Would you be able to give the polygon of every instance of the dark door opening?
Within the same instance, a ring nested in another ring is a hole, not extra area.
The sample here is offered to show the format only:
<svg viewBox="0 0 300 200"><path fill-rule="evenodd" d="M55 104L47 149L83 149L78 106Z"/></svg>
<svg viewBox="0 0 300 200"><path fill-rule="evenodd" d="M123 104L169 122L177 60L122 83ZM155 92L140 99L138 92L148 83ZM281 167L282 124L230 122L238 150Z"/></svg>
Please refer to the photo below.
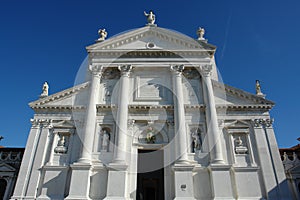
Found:
<svg viewBox="0 0 300 200"><path fill-rule="evenodd" d="M164 200L164 177L163 156L163 151L161 150L153 151L155 150L138 150L138 168L137 183L137 187L136 200Z"/></svg>

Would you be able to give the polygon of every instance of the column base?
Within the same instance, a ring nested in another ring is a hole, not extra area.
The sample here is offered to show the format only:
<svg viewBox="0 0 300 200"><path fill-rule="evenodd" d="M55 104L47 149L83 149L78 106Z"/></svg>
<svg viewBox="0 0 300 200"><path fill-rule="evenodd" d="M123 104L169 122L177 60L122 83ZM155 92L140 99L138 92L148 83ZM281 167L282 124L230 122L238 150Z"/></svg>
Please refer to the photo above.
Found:
<svg viewBox="0 0 300 200"><path fill-rule="evenodd" d="M127 197L126 191L127 175L127 171L128 165L114 163L110 163L107 167L109 169L108 176L107 192L107 196L103 199L108 200L126 200L131 198Z"/></svg>
<svg viewBox="0 0 300 200"><path fill-rule="evenodd" d="M211 164L208 168L210 169L211 177L211 182L214 199L229 199L237 199L234 197L235 193L233 183L234 180L232 180L231 171L231 166L229 165Z"/></svg>
<svg viewBox="0 0 300 200"><path fill-rule="evenodd" d="M65 199L70 200L87 200L91 198L89 198L90 178L90 172L91 166L90 164L76 163L70 166L72 170L72 174L71 178L70 189L68 197Z"/></svg>
<svg viewBox="0 0 300 200"><path fill-rule="evenodd" d="M194 200L194 192L193 173L194 165L184 163L180 162L182 163L175 163L173 167L172 167L174 171L175 185L175 200Z"/></svg>

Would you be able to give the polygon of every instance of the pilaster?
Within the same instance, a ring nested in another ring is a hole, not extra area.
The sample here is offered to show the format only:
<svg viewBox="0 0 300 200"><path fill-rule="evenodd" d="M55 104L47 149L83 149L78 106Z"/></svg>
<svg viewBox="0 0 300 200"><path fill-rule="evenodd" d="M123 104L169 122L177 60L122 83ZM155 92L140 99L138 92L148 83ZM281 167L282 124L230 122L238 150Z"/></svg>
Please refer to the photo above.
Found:
<svg viewBox="0 0 300 200"><path fill-rule="evenodd" d="M40 178L40 168L44 162L44 155L47 148L46 143L47 145L47 140L50 128L52 130L52 120L48 119L32 119L31 121L32 125L24 154L22 163L20 169L13 197L10 199L35 199L37 194L37 189L39 184Z"/></svg>
<svg viewBox="0 0 300 200"><path fill-rule="evenodd" d="M255 138L256 138L257 149L259 157L261 170L262 170L262 175L264 182L264 187L263 191L268 199L292 199L291 194L289 190L288 185L286 178L284 174L284 170L282 164L279 154L277 145L272 126L273 120L269 119L254 119L253 121Z"/></svg>

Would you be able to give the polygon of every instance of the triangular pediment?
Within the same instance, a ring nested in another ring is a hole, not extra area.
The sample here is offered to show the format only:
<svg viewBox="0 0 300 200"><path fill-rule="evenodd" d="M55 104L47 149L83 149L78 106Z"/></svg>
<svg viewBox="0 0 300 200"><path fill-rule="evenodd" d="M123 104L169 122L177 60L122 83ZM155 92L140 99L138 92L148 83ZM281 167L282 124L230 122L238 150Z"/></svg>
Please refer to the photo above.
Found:
<svg viewBox="0 0 300 200"><path fill-rule="evenodd" d="M213 81L214 92L216 105L233 106L239 106L244 107L242 106L247 106L251 107L252 106L259 108L259 106L267 108L270 108L274 106L274 102L273 102L262 97L256 95L228 85L215 81Z"/></svg>
<svg viewBox="0 0 300 200"><path fill-rule="evenodd" d="M154 26L145 26L145 27L128 31L124 33L119 34L101 42L88 46L87 49L90 52L95 52L105 50L178 50L189 50L210 51L214 52L216 48L214 45L209 44L204 41L199 41L183 34L167 29Z"/></svg>
<svg viewBox="0 0 300 200"><path fill-rule="evenodd" d="M68 129L74 128L75 125L70 121L66 120L63 120L55 124L55 128L70 128Z"/></svg>
<svg viewBox="0 0 300 200"><path fill-rule="evenodd" d="M16 169L9 165L4 163L0 163L0 172L15 172L16 170Z"/></svg>
<svg viewBox="0 0 300 200"><path fill-rule="evenodd" d="M85 105L85 104L84 100L87 98L80 98L82 97L86 97L87 94L86 94L88 86L89 86L89 82L85 82L85 83L75 86L57 93L51 95L29 103L29 106L34 109L45 108L64 108L68 109L73 107L77 105L78 106Z"/></svg>

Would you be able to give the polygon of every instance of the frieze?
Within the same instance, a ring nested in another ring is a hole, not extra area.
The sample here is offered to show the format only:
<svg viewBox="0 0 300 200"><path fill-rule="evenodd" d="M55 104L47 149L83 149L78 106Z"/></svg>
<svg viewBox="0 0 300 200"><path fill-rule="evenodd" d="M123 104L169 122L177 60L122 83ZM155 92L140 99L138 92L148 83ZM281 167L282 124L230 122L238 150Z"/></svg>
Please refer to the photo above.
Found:
<svg viewBox="0 0 300 200"><path fill-rule="evenodd" d="M105 79L119 79L120 77L120 73L117 68L113 67L109 67L105 69L102 75L102 78Z"/></svg>

